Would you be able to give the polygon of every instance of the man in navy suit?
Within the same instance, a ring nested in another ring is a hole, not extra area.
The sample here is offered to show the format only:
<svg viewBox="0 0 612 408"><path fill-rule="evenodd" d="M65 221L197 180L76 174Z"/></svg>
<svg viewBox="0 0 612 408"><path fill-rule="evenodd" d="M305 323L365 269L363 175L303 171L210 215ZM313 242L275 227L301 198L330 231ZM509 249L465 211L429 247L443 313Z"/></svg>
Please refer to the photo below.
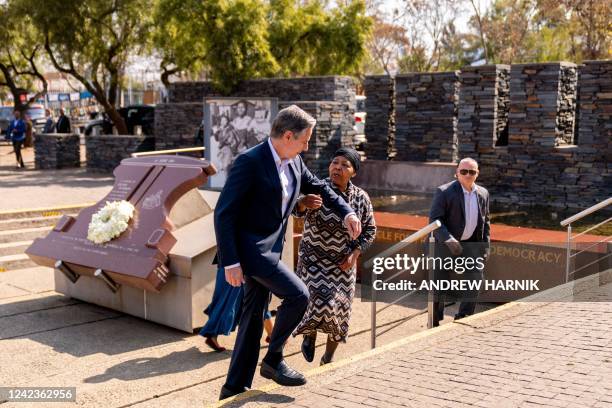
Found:
<svg viewBox="0 0 612 408"><path fill-rule="evenodd" d="M309 296L308 289L296 274L280 261L289 216L300 194L318 194L326 206L336 210L344 219L348 234L354 239L359 236L361 229L360 221L346 202L312 174L306 167L299 154L307 149L316 121L299 107L293 105L280 111L274 121L268 139L237 157L229 174L215 209L215 228L218 250L218 264L225 269L226 280L233 286L244 285L243 310L226 382L221 391L220 400L242 392L251 386L258 360L263 324L264 309L272 293L283 301L279 308L267 353L263 359L260 374L282 385L302 385L306 383L304 376L287 365L283 358L283 345L300 321L307 307Z"/></svg>
<svg viewBox="0 0 612 408"><path fill-rule="evenodd" d="M479 173L478 164L472 157L461 160L456 170L456 180L438 187L435 193L430 213L430 223L438 219L443 225L433 233L436 239L436 256L444 258L448 257L482 258L482 262L488 258L490 242L489 193L485 188L475 183ZM478 290L464 291L461 297L461 302L455 320L474 314ZM483 269L478 267L468 268L463 268L460 273L458 268L454 268L459 277L466 280L483 280ZM437 320L444 320L444 293L439 293L436 300ZM449 279L450 270L436 270L438 278Z"/></svg>

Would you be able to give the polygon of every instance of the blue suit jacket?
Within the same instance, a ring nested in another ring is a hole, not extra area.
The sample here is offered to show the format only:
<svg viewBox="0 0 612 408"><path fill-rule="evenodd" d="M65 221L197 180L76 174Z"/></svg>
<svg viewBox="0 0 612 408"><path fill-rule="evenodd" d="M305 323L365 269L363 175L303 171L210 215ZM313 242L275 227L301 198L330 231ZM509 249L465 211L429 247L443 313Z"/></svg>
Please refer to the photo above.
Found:
<svg viewBox="0 0 612 408"><path fill-rule="evenodd" d="M22 141L25 139L26 125L24 120L20 119L14 119L10 121L8 129L7 128L6 138L15 141ZM17 131L13 133L13 130Z"/></svg>
<svg viewBox="0 0 612 408"><path fill-rule="evenodd" d="M238 156L231 169L222 191L215 209L215 230L217 242L217 260L220 268L240 262L245 274L265 276L275 270L281 256L288 219L300 193L307 194L320 194L325 205L335 210L342 218L353 211L344 200L323 182L314 176L307 168L300 156L290 161L289 166L293 173L295 188L284 217L281 209L282 191L279 176L269 144L266 140Z"/></svg>

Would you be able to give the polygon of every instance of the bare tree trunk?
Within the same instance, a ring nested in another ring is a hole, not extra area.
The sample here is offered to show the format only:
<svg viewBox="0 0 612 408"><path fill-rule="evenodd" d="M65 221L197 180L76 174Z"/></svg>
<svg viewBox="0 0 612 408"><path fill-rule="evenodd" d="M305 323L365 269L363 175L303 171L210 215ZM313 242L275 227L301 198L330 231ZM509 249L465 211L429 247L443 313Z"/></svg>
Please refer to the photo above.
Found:
<svg viewBox="0 0 612 408"><path fill-rule="evenodd" d="M114 90L110 87L108 97L96 79L88 80L76 70L72 61L71 60L68 67L64 67L59 64L49 44L49 39L46 35L44 45L46 52L55 68L59 71L68 74L72 76L84 85L86 89L90 92L103 107L116 128L119 134L127 134L128 132L125 122L110 99L110 97L116 90L119 80L115 79L116 84Z"/></svg>
<svg viewBox="0 0 612 408"><path fill-rule="evenodd" d="M170 84L170 82L169 77L179 71L180 70L176 68L174 69L168 69L165 67L161 67L162 71L162 73L160 77L161 81L167 89L169 88Z"/></svg>
<svg viewBox="0 0 612 408"><path fill-rule="evenodd" d="M479 34L484 52L485 64L489 63L488 51L486 42L484 36L483 28L482 25L482 21L479 8L477 8L475 3L474 0L470 0L472 6L474 10L479 28Z"/></svg>

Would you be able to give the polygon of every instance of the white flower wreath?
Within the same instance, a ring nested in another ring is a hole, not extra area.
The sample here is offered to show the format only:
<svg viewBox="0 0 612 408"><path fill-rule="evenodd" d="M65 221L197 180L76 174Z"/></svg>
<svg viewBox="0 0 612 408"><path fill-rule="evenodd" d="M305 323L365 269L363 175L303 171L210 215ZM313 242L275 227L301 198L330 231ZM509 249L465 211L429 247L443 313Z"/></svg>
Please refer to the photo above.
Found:
<svg viewBox="0 0 612 408"><path fill-rule="evenodd" d="M105 243L117 237L127 229L128 223L133 216L135 209L132 204L124 200L120 201L106 202L106 205L93 215L90 223L88 227L88 232L87 239L97 244Z"/></svg>

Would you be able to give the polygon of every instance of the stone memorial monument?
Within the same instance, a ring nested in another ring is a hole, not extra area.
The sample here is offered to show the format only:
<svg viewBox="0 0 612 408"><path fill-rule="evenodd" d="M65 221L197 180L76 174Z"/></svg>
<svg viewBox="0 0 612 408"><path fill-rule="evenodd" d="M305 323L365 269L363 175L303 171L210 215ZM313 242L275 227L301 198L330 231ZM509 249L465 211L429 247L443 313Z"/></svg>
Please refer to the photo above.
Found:
<svg viewBox="0 0 612 408"><path fill-rule="evenodd" d="M64 216L46 237L35 240L26 252L36 263L55 268L55 290L72 297L190 332L203 324L205 317L202 312L210 300L214 287L216 267L212 262L216 249L214 230L213 209L219 193L198 190L216 170L205 160L175 156L151 156L153 157L124 159L114 172L116 182L108 195L94 206L83 209L77 217ZM131 203L135 210L126 230L117 237L105 243L98 244L88 240L88 227L94 214L107 203L123 200Z"/></svg>
<svg viewBox="0 0 612 408"><path fill-rule="evenodd" d="M190 158L171 156L157 156L157 157L125 159L114 171L115 183L110 193L94 206L82 210L77 218L64 215L46 238L36 240L25 252L39 265L55 267L68 276L75 283L81 275L101 277L112 291L116 291L119 285L123 284L151 291L158 292L166 282L168 274L167 255L177 241L171 232L175 227L168 216L173 206L184 194L206 182L208 176L214 174L215 170L208 162ZM130 202L136 209L135 215L125 231L117 238L103 244L96 244L88 239L88 228L93 215L107 202L122 201Z"/></svg>

